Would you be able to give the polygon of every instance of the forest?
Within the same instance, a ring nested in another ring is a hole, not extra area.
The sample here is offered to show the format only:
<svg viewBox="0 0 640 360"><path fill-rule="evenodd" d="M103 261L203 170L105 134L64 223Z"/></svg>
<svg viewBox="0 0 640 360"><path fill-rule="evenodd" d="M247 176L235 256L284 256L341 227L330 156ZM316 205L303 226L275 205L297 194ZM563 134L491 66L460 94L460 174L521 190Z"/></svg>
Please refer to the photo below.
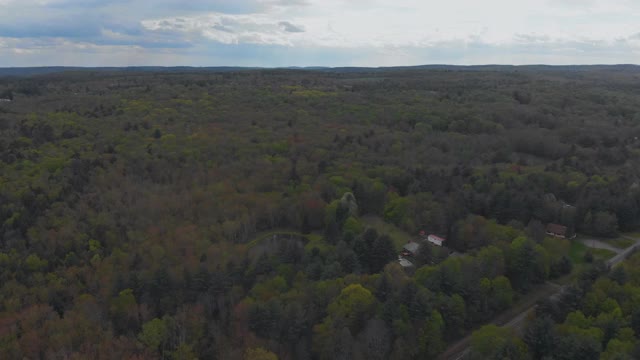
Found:
<svg viewBox="0 0 640 360"><path fill-rule="evenodd" d="M0 77L0 357L4 359L227 359L236 360L313 359L436 359L451 345L473 332L469 359L640 359L640 257L635 255L609 270L605 252L577 250L581 243L569 237L619 240L640 230L640 67L605 67L518 67L285 70L191 71L69 71ZM541 300L520 334L488 323L551 281L569 285L557 298ZM408 266L401 266L397 256L408 242L420 239L422 233L445 238L444 247L423 244ZM566 226L567 239L547 235L547 224Z"/></svg>

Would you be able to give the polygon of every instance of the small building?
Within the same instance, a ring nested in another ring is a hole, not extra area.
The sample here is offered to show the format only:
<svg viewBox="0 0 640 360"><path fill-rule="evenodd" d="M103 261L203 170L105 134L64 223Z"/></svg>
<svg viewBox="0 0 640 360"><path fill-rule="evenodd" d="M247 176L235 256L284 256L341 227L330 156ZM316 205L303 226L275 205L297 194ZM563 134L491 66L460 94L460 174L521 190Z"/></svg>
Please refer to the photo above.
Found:
<svg viewBox="0 0 640 360"><path fill-rule="evenodd" d="M563 201L560 202L560 203L563 208L566 209L575 209L575 206L574 206Z"/></svg>
<svg viewBox="0 0 640 360"><path fill-rule="evenodd" d="M435 235L430 235L427 237L427 241L437 246L443 246L443 243L447 240L445 239Z"/></svg>
<svg viewBox="0 0 640 360"><path fill-rule="evenodd" d="M404 268L410 268L414 266L414 265L412 262L405 258L401 256L399 256L398 261L400 265Z"/></svg>
<svg viewBox="0 0 640 360"><path fill-rule="evenodd" d="M420 246L421 245L417 243L412 241L403 246L403 250L401 254L403 256L415 256L419 252Z"/></svg>
<svg viewBox="0 0 640 360"><path fill-rule="evenodd" d="M547 225L546 229L546 233L547 235L565 239L566 237L567 239L568 232L568 228L565 226L551 223ZM569 238L575 238L575 235L573 235L573 236Z"/></svg>

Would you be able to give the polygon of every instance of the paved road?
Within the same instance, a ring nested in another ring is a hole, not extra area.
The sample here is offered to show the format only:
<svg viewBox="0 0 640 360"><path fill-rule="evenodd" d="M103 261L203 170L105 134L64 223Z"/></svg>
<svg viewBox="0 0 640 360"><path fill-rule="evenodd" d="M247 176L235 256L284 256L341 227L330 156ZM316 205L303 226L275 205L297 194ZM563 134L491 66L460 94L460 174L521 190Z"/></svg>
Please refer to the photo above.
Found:
<svg viewBox="0 0 640 360"><path fill-rule="evenodd" d="M626 236L623 237L636 241L635 244L632 245L615 256L607 261L607 265L611 266L609 267L614 267L620 263L625 259L632 253L639 248L640 248L640 239L631 238Z"/></svg>
<svg viewBox="0 0 640 360"><path fill-rule="evenodd" d="M510 314L508 310L494 318L490 323L500 326L507 327L518 331L523 329L526 320L528 316L535 308L535 304L539 300L549 297L550 295L558 293L563 287L553 283L547 282L546 284L540 285L527 297L526 302L519 305L525 309L515 315ZM460 360L469 354L471 335L468 335L451 346L442 354L437 358L441 360Z"/></svg>
<svg viewBox="0 0 640 360"><path fill-rule="evenodd" d="M469 353L471 336L468 336L449 347L438 359L443 360L463 360ZM528 315L534 311L537 305L534 305L516 315L502 326L517 331L523 331ZM636 243L624 250L617 249L617 255L607 261L607 265L612 268L619 264L636 250L640 248L640 239L625 237L634 240ZM548 282L546 283L555 287L555 291L547 298L554 298L560 295L565 290L567 286L561 286Z"/></svg>

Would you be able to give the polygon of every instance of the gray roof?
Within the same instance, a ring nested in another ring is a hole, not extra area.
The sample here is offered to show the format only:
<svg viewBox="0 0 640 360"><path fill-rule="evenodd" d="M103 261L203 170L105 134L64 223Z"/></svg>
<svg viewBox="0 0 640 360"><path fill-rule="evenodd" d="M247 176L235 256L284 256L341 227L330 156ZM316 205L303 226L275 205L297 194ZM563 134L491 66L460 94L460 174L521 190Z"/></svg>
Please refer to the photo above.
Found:
<svg viewBox="0 0 640 360"><path fill-rule="evenodd" d="M418 250L420 246L421 245L415 242L411 242L409 243L404 245L403 248L404 249L412 253L416 253Z"/></svg>
<svg viewBox="0 0 640 360"><path fill-rule="evenodd" d="M400 257L398 260L400 265L403 267L410 267L414 266L413 263L412 263L408 260L406 258Z"/></svg>

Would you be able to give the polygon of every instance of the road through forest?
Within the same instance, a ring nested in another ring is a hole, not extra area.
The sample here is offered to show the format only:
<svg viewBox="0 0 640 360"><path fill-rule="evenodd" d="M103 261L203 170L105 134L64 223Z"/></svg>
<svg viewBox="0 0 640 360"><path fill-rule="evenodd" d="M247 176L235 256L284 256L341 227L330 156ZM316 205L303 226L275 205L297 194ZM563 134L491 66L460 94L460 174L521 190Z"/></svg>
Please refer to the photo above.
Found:
<svg viewBox="0 0 640 360"><path fill-rule="evenodd" d="M524 310L514 315L510 313L512 309L506 311L493 319L490 323L511 329L515 331L522 331L528 317L535 309L537 302L545 298L550 298L563 292L566 286L560 286L551 282L548 282L528 295L526 304L532 304ZM471 335L469 335L453 344L442 354L437 358L440 360L462 360L467 356L470 350ZM635 241L633 245L623 250L617 249L616 255L607 261L607 265L612 268L619 264L637 249L640 247L640 239L628 237L624 236ZM508 321L503 319L508 316Z"/></svg>

